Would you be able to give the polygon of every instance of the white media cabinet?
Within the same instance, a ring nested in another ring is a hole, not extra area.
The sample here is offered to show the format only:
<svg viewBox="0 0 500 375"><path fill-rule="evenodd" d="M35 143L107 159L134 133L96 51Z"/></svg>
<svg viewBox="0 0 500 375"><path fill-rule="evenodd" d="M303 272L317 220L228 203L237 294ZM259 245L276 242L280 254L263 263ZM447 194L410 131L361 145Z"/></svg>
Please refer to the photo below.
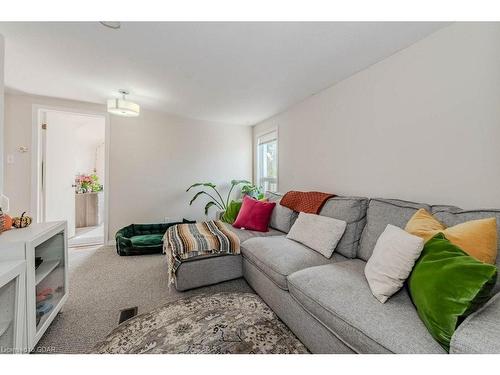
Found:
<svg viewBox="0 0 500 375"><path fill-rule="evenodd" d="M25 272L26 268L25 261L6 261L0 263L0 354L22 353L24 349L25 306Z"/></svg>
<svg viewBox="0 0 500 375"><path fill-rule="evenodd" d="M4 262L25 261L25 288L24 299L25 313L23 339L23 351L28 352L32 351L43 334L61 309L68 296L68 274L67 227L66 222L35 223L26 228L9 230L0 235L0 264ZM37 256L42 259L41 264L36 268L35 264Z"/></svg>

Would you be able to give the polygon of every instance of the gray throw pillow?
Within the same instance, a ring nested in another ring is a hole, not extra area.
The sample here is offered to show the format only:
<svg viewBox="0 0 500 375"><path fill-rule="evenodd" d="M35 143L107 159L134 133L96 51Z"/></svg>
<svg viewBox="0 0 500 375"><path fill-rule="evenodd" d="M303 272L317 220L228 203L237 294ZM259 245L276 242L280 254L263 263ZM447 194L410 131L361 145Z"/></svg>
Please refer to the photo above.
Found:
<svg viewBox="0 0 500 375"><path fill-rule="evenodd" d="M277 204L273 210L269 224L269 227L276 229L283 232L288 233L290 229L295 221L298 215L298 213L286 207L279 204L283 195L275 193L267 192L266 197L270 202L274 202Z"/></svg>
<svg viewBox="0 0 500 375"><path fill-rule="evenodd" d="M327 258L331 257L346 228L347 223L344 221L324 216L305 213L301 212L289 232L287 238L301 243L320 253Z"/></svg>

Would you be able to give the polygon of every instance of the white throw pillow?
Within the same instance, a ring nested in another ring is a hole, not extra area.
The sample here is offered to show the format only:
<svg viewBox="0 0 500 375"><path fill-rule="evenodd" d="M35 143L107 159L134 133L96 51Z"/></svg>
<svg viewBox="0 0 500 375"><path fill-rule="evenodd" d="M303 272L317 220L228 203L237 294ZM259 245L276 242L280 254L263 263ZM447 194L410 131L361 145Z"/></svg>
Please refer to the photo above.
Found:
<svg viewBox="0 0 500 375"><path fill-rule="evenodd" d="M400 228L389 224L377 240L374 250L365 267L365 275L371 290L373 294L380 302L384 303L403 286L404 282L409 276L417 259L418 259L423 249L424 243L423 239L411 234Z"/></svg>
<svg viewBox="0 0 500 375"><path fill-rule="evenodd" d="M301 243L318 252L329 259L333 253L346 228L347 222L325 216L305 213L301 212L287 235L287 238Z"/></svg>

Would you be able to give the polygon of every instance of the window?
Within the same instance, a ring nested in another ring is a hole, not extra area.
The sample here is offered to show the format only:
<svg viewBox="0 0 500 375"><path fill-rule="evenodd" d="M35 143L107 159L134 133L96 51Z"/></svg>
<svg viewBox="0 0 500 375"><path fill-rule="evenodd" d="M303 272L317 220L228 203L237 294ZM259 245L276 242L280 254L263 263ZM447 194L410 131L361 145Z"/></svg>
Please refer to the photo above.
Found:
<svg viewBox="0 0 500 375"><path fill-rule="evenodd" d="M261 187L265 191L276 192L278 189L278 152L277 131L273 131L257 137L257 186Z"/></svg>

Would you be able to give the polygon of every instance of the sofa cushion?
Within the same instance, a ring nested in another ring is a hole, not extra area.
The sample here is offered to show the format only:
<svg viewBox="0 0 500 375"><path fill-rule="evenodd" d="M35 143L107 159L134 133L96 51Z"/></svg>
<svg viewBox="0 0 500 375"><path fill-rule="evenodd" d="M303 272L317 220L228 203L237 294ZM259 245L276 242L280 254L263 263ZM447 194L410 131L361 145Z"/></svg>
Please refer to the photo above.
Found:
<svg viewBox="0 0 500 375"><path fill-rule="evenodd" d="M403 288L384 304L380 303L372 294L364 276L365 262L357 259L305 269L292 274L288 278L289 290L293 297L307 310L328 328L347 345L357 353L446 353L441 347L431 336L419 318L406 290Z"/></svg>
<svg viewBox="0 0 500 375"><path fill-rule="evenodd" d="M269 227L283 232L288 233L298 216L298 212L296 212L284 206L280 205L280 203L282 196L281 194L266 192L266 198L271 202L275 202L276 205L272 213L271 218L269 223Z"/></svg>
<svg viewBox="0 0 500 375"><path fill-rule="evenodd" d="M286 234L282 232L271 228L266 232L262 232L235 228L230 224L226 223L223 223L225 227L235 233L238 237L241 243L251 238L258 237L278 236L282 236Z"/></svg>
<svg viewBox="0 0 500 375"><path fill-rule="evenodd" d="M433 216L448 227L452 226L469 221L474 220L489 218L496 218L498 224L500 221L500 209L487 209L465 210L459 208L454 206L432 206L431 212ZM497 225L498 236L500 239L500 226ZM499 244L499 250L500 248L500 242Z"/></svg>
<svg viewBox="0 0 500 375"><path fill-rule="evenodd" d="M242 205L242 201L239 201L231 200L225 211L220 218L220 220L226 223L233 224L236 219L238 215Z"/></svg>
<svg viewBox="0 0 500 375"><path fill-rule="evenodd" d="M430 205L394 199L385 199L375 198L370 200L367 212L367 221L361 236L361 240L358 252L358 258L367 261L371 256L377 240L388 224L403 228L405 227L408 221L418 209L424 208L430 211Z"/></svg>
<svg viewBox="0 0 500 375"><path fill-rule="evenodd" d="M459 325L451 339L450 353L455 354L467 353L482 354L500 354L500 293L495 296L479 310L475 312L468 317Z"/></svg>
<svg viewBox="0 0 500 375"><path fill-rule="evenodd" d="M433 206L431 212L437 219L448 227L473 220L496 217L497 225L497 238L500 239L500 213L500 209L487 209L463 210L454 206ZM497 242L497 251L496 266L500 269L500 240ZM498 278L496 285L493 291L495 293L500 292L500 278Z"/></svg>
<svg viewBox="0 0 500 375"><path fill-rule="evenodd" d="M243 257L252 263L262 271L282 289L288 290L287 276L299 270L310 267L347 259L335 253L330 259L326 258L317 252L299 243L282 236L280 237L252 238L241 244L241 252Z"/></svg>
<svg viewBox="0 0 500 375"><path fill-rule="evenodd" d="M422 238L413 235L398 227L389 224L381 235L377 241L372 255L365 267L364 272L370 288L373 294L380 302L384 303L394 294L403 287L404 283L412 271L414 265L423 250L424 242Z"/></svg>
<svg viewBox="0 0 500 375"><path fill-rule="evenodd" d="M325 216L301 212L298 218L287 235L287 238L303 244L308 247L318 252L327 258L331 257L346 228L346 222L344 221Z"/></svg>
<svg viewBox="0 0 500 375"><path fill-rule="evenodd" d="M347 224L345 231L334 252L338 253L348 258L355 258L356 256L361 235L366 222L366 215L368 204L368 198L358 197L352 197L338 196L328 200L321 209L320 215L326 216L345 221Z"/></svg>
<svg viewBox="0 0 500 375"><path fill-rule="evenodd" d="M419 315L433 337L448 351L451 338L457 326L470 314L487 302L497 278L497 270L496 266L482 262L467 254L464 250L450 242L443 233L438 233L426 242L421 256L417 262L408 280L408 287L412 301L416 307Z"/></svg>
<svg viewBox="0 0 500 375"><path fill-rule="evenodd" d="M277 204L273 202L261 201L245 195L239 212L233 224L233 227L241 229L248 229L263 232L267 232L272 212Z"/></svg>
<svg viewBox="0 0 500 375"><path fill-rule="evenodd" d="M426 241L434 237L437 233L442 232L449 241L470 255L483 262L491 264L495 264L498 250L497 233L497 223L495 217L473 220L448 227L445 226L430 213L424 209L419 209L408 222L405 228L407 232L420 237Z"/></svg>

